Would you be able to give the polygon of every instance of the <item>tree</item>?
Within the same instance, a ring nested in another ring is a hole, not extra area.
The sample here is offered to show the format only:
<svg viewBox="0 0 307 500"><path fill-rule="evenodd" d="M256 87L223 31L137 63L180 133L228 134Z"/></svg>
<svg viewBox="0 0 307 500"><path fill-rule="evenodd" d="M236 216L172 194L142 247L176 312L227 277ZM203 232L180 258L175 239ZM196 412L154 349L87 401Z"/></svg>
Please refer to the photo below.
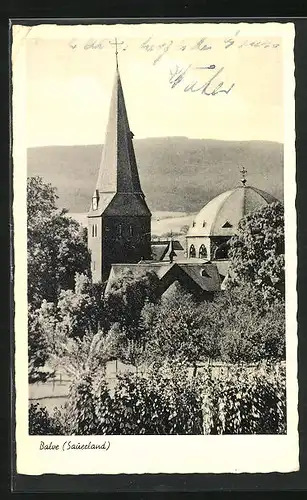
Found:
<svg viewBox="0 0 307 500"><path fill-rule="evenodd" d="M27 187L27 198L28 220L27 224L28 236L28 298L30 303L37 307L44 298L49 302L56 301L60 290L66 290L73 287L76 272L90 274L90 257L85 238L85 232L78 223L66 215L66 211L57 209L56 204L57 197L56 189L49 184L44 183L41 177L29 177Z"/></svg>
<svg viewBox="0 0 307 500"><path fill-rule="evenodd" d="M207 303L203 303L201 307L196 303L191 295L178 289L176 294L162 299L160 304L154 308L147 306L143 309L141 318L143 323L144 336L147 340L146 349L146 355L151 361L160 363L166 360L177 361L194 365L204 357L217 357L217 340L211 319L206 311Z"/></svg>
<svg viewBox="0 0 307 500"><path fill-rule="evenodd" d="M177 361L194 365L195 371L198 362L205 360L219 360L232 363L245 362L258 362L265 359L270 360L285 360L285 311L283 300L268 305L264 300L262 293L249 284L244 284L219 294L210 302L195 303L192 297L187 294L177 290L175 295L162 299L159 305L146 304L141 313L139 330L145 345L143 359L158 364L166 360Z"/></svg>
<svg viewBox="0 0 307 500"><path fill-rule="evenodd" d="M53 374L52 370L45 369L45 365L49 358L49 349L48 340L40 324L38 311L33 310L29 305L28 312L28 375L29 383L44 382Z"/></svg>
<svg viewBox="0 0 307 500"><path fill-rule="evenodd" d="M96 288L92 284L90 279L85 275L76 273L74 290L61 290L59 296L56 309L57 323L57 327L68 337L77 338L81 338L88 333L95 333L104 327L104 304L102 295L100 296L95 294Z"/></svg>
<svg viewBox="0 0 307 500"><path fill-rule="evenodd" d="M128 336L134 339L137 335L140 316L143 308L146 302L156 303L159 298L159 279L155 273L151 271L144 272L140 271L137 275L129 271L118 277L111 287L107 295L106 300L107 309L109 313L109 324L118 323L127 331Z"/></svg>
<svg viewBox="0 0 307 500"><path fill-rule="evenodd" d="M218 356L222 361L234 363L243 362L258 362L262 360L285 360L285 307L283 299L269 304L264 300L262 292L249 283L245 283L225 291L206 306L206 315L211 320L212 335L217 338L218 348Z"/></svg>
<svg viewBox="0 0 307 500"><path fill-rule="evenodd" d="M229 286L237 285L241 283L251 283L263 293L265 299L269 301L276 298L284 297L285 280L284 263L284 213L283 206L277 202L266 206L244 217L239 223L238 228L238 233L230 241L230 247L229 256L231 260Z"/></svg>

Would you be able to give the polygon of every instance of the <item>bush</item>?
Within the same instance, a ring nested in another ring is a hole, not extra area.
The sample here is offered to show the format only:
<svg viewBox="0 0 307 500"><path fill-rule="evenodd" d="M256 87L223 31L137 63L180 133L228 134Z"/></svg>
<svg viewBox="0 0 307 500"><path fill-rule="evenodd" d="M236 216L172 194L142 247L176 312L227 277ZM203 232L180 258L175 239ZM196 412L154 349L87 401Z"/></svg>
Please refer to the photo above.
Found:
<svg viewBox="0 0 307 500"><path fill-rule="evenodd" d="M204 381L203 392L203 402L204 434L286 434L286 379L284 371L280 365L272 366L264 365L256 370L248 370L236 367L229 371L228 376L223 376L216 380L210 378Z"/></svg>
<svg viewBox="0 0 307 500"><path fill-rule="evenodd" d="M171 370L167 374L160 372L147 378L138 376L127 375L121 378L116 388L113 400L114 416L112 434L132 434L143 435L147 434L178 435L189 435L202 434L202 402L196 380L188 380L185 372Z"/></svg>
<svg viewBox="0 0 307 500"><path fill-rule="evenodd" d="M281 365L272 365L264 364L252 369L247 366L229 367L227 375L222 374L214 375L209 367L203 375L190 378L182 365L174 363L172 365L164 364L157 370L152 370L145 376L127 374L119 379L112 396L104 380L88 372L73 384L69 400L63 412L56 411L51 417L44 409L40 410L32 405L30 409L30 434L103 435L126 434L135 435L156 434L160 435L241 434L282 434L286 432L286 400L285 371Z"/></svg>
<svg viewBox="0 0 307 500"><path fill-rule="evenodd" d="M38 403L32 403L29 408L29 435L59 435L63 434L63 426L60 419L60 411L56 409L53 414L49 414L45 407L40 407Z"/></svg>
<svg viewBox="0 0 307 500"><path fill-rule="evenodd" d="M177 292L175 296L163 297L158 305L146 304L141 313L139 330L145 346L143 358L147 360L162 361L166 360L179 359L184 362L193 363L205 359L217 360L234 363L242 361L250 363L265 360L285 360L285 304L281 298L272 304L266 304L263 299L262 293L248 284L244 284L216 296L213 301L196 303L190 295Z"/></svg>

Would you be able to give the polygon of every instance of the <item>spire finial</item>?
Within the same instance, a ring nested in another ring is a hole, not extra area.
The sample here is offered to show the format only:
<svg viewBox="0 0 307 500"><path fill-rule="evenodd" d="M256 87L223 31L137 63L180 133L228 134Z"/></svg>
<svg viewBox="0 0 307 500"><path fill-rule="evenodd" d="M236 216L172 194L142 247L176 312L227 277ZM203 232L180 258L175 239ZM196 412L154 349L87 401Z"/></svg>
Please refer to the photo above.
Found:
<svg viewBox="0 0 307 500"><path fill-rule="evenodd" d="M242 175L241 184L242 182L243 187L245 187L247 181L246 178L245 174L246 176L247 170L243 167L245 166L243 166L240 171L240 172Z"/></svg>
<svg viewBox="0 0 307 500"><path fill-rule="evenodd" d="M115 45L115 49L116 63L116 69L118 69L118 45L121 45L125 43L123 42L118 42L116 37L115 36L115 41L113 42L109 41L109 42L111 45Z"/></svg>

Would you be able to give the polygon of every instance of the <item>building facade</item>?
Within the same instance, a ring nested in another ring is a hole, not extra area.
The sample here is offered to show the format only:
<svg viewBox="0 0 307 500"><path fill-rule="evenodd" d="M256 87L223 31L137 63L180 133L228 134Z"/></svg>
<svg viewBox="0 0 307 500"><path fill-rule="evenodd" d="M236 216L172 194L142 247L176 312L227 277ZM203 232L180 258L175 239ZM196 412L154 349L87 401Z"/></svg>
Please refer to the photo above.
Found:
<svg viewBox="0 0 307 500"><path fill-rule="evenodd" d="M213 199L203 207L193 220L186 237L186 250L188 259L205 259L213 261L228 260L228 241L237 231L239 222L244 216L257 210L266 205L279 201L270 194L250 186L246 186L246 181L243 177L242 185L234 189L224 192Z"/></svg>

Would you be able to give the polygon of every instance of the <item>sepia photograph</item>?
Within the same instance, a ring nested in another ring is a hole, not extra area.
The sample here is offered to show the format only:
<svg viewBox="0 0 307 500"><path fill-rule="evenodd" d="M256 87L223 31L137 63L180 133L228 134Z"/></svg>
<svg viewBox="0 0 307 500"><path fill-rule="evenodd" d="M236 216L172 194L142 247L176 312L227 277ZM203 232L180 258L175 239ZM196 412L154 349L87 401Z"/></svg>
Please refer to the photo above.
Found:
<svg viewBox="0 0 307 500"><path fill-rule="evenodd" d="M26 454L22 443L31 442L36 450L36 471L49 461L55 469L40 472L55 472L57 461L67 462L66 451L74 455L74 464L89 460L79 452L107 452L114 462L127 435L151 439L178 436L158 446L179 454L184 442L195 456L197 468L186 472L243 472L250 437L253 446L266 447L264 439L277 439L274 447L252 467L252 471L289 471L298 469L296 351L296 249L293 25L286 24L164 24L154 25L14 26L12 56L13 80L13 121L15 292L15 341L16 427L20 456ZM227 445L241 457L228 455L225 467L218 468L219 460L200 459L212 437ZM147 472L177 472L175 459L167 470L168 451L163 458L144 459ZM137 466L131 458L131 471L138 472ZM130 470L127 462L117 473ZM279 456L288 449L289 458Z"/></svg>

